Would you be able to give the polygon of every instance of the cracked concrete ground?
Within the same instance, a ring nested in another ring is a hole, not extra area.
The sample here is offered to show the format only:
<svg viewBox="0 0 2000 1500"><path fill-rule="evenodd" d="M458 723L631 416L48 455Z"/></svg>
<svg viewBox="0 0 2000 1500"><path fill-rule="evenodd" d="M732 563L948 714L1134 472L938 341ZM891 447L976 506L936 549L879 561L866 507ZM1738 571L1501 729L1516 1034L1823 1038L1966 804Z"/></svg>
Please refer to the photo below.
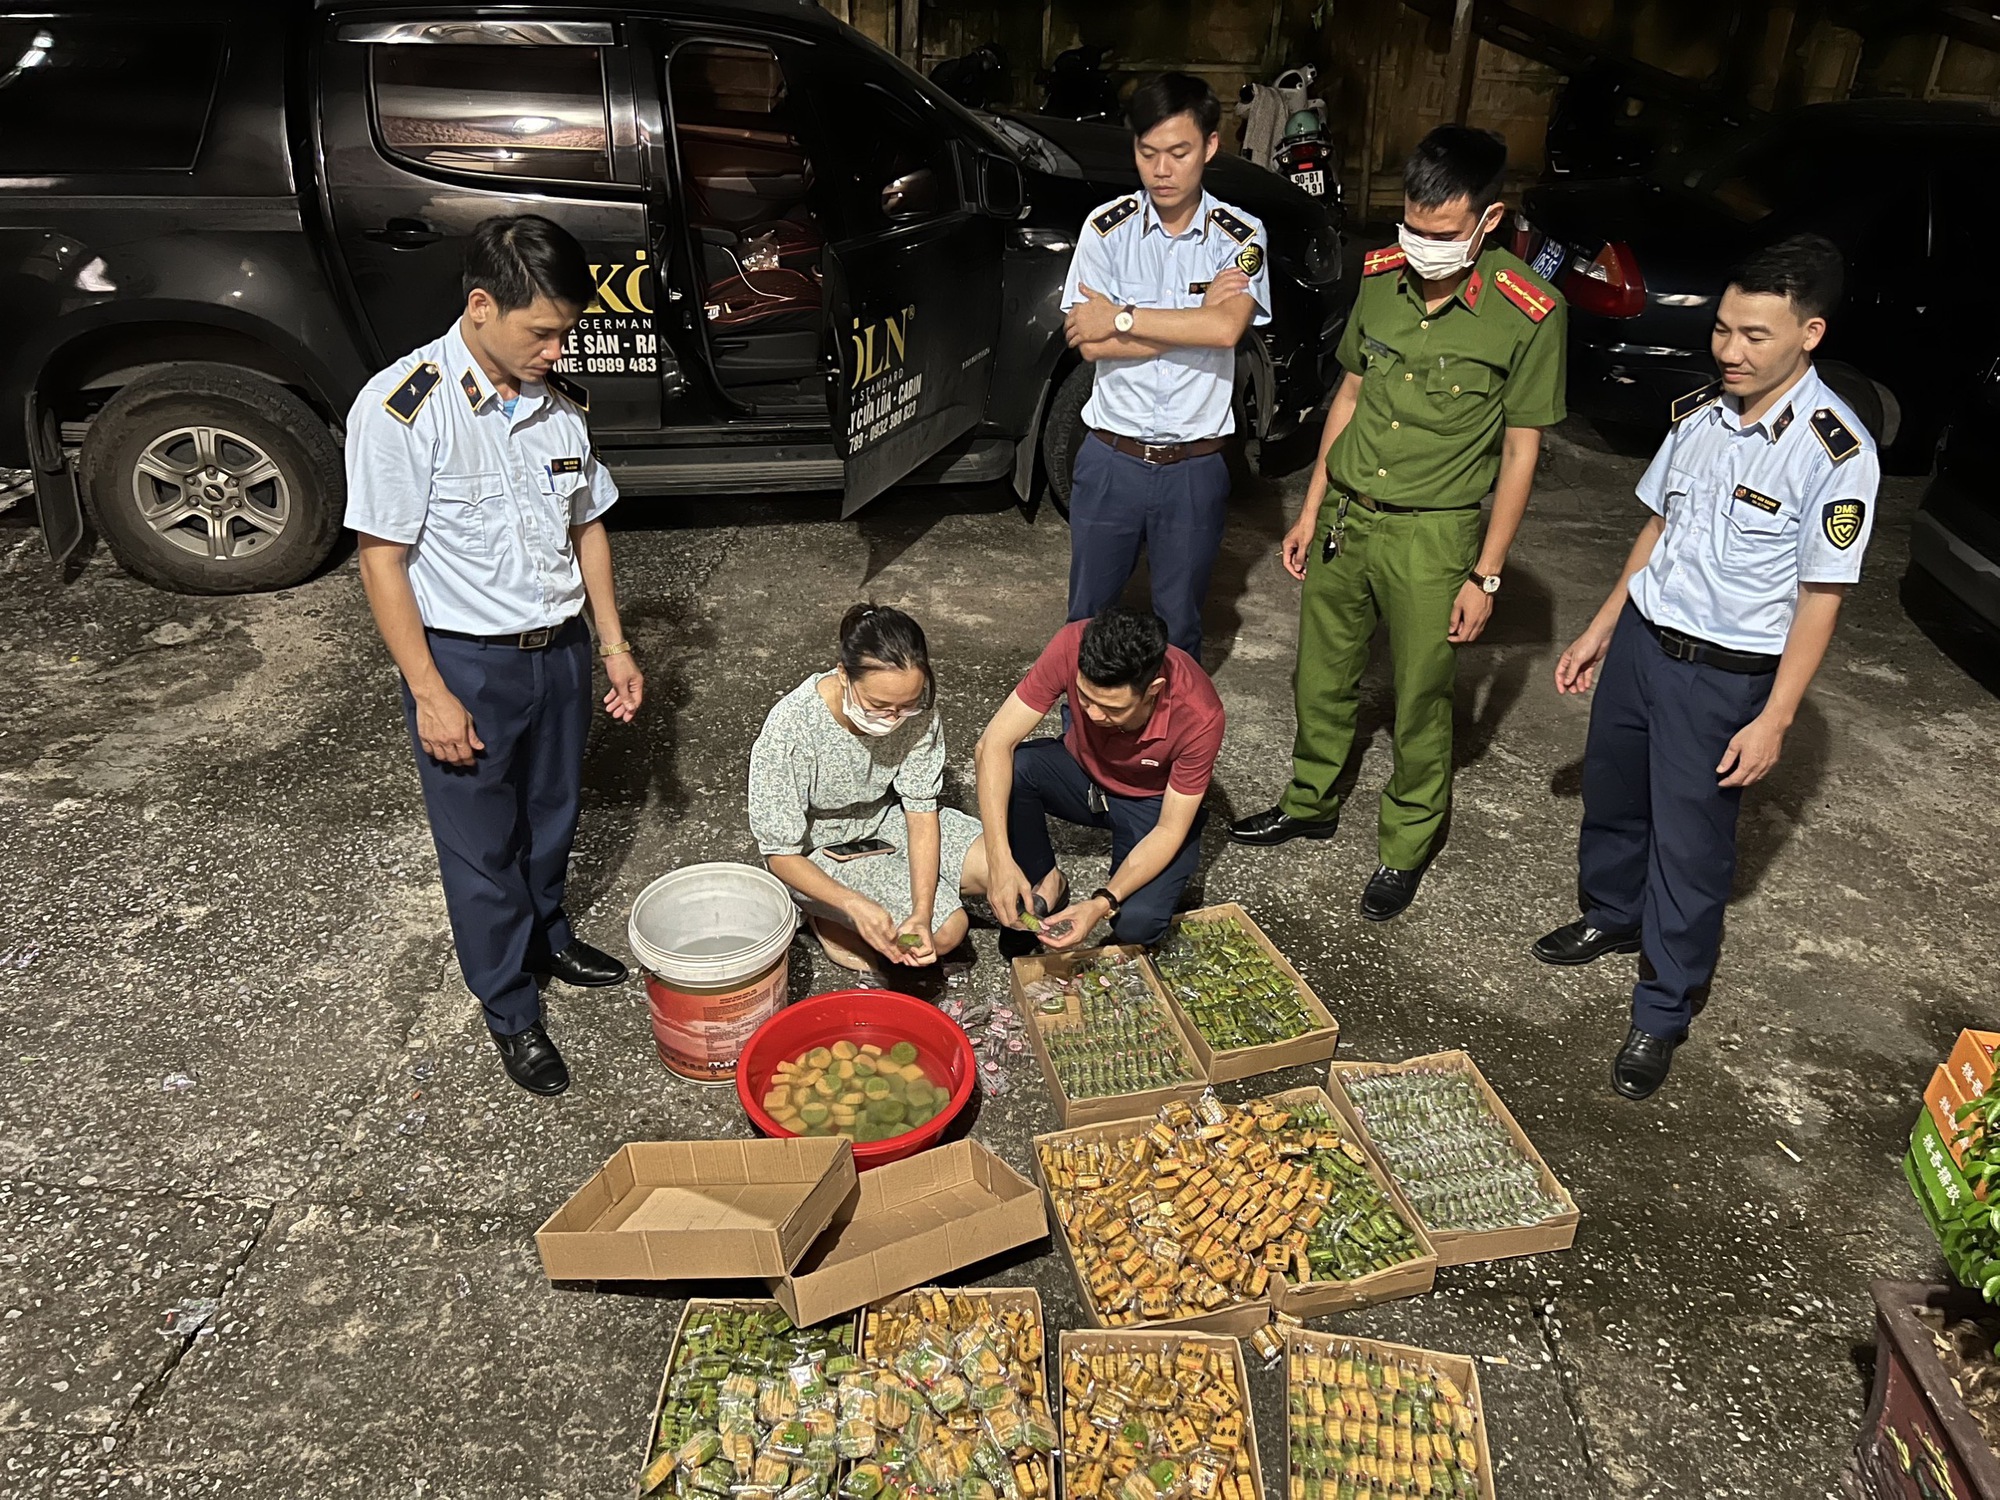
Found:
<svg viewBox="0 0 2000 1500"><path fill-rule="evenodd" d="M674 1081L655 1061L642 991L552 991L548 1011L578 1080L561 1100L535 1100L506 1084L454 964L392 678L348 559L311 585L267 597L205 601L150 592L98 558L67 588L44 573L34 533L0 521L0 827L0 1039L0 1491L10 1496L601 1496L627 1491L681 1296L722 1288L555 1289L539 1273L533 1227L625 1140L747 1132L731 1096ZM1997 701L1967 670L1991 644L1912 620L1898 596L1916 481L1890 482L1866 576L1779 772L1746 804L1744 868L1715 999L1658 1100L1632 1107L1607 1090L1631 961L1560 973L1535 965L1524 945L1570 913L1584 707L1551 691L1553 659L1598 602L1640 518L1628 490L1642 463L1577 426L1556 435L1488 639L1464 653L1454 837L1407 917L1376 928L1355 913L1388 757L1386 680L1368 678L1355 809L1332 843L1259 853L1220 842L1221 817L1267 805L1286 775L1296 595L1274 553L1304 474L1243 484L1209 619L1210 663L1230 712L1202 898L1244 902L1332 1004L1349 1058L1468 1047L1577 1196L1584 1222L1572 1252L1442 1273L1432 1294L1326 1323L1481 1356L1500 1492L1507 1497L1828 1496L1867 1394L1870 1277L1930 1275L1938 1265L1896 1166L1925 1079L1961 1024L1993 1021ZM595 728L571 905L583 933L619 951L629 902L651 878L688 861L753 855L740 803L747 748L771 701L828 658L833 621L858 596L906 604L927 624L940 668L956 798L969 806L972 739L1062 615L1067 536L1053 513L1026 522L1003 493L893 495L848 524L823 499L626 504L615 544L627 619L650 678L640 723ZM1016 1063L1009 1092L980 1101L976 1133L1025 1170L1029 1136L1054 1124L1033 1068ZM1078 1319L1061 1262L1038 1248L970 1274L1039 1286L1057 1327ZM1284 1452L1276 1378L1257 1374L1263 1454L1277 1489ZM831 970L802 944L793 950L794 994L834 987ZM995 998L1005 984L985 928L967 992ZM1230 1089L1237 1096L1316 1081L1298 1069ZM1102 851L1075 845L1077 879L1101 879Z"/></svg>

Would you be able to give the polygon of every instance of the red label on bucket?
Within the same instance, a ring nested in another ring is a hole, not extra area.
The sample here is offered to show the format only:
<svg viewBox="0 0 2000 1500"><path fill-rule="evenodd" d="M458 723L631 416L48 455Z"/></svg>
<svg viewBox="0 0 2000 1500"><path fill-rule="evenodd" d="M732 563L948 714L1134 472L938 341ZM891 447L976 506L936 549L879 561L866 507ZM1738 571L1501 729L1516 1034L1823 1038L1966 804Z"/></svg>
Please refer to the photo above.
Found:
<svg viewBox="0 0 2000 1500"><path fill-rule="evenodd" d="M782 1007L788 991L788 954L746 987L726 992L682 991L651 972L645 977L657 1048L663 1063L677 1074L701 1081L726 1083L733 1079L741 1051L756 1028Z"/></svg>

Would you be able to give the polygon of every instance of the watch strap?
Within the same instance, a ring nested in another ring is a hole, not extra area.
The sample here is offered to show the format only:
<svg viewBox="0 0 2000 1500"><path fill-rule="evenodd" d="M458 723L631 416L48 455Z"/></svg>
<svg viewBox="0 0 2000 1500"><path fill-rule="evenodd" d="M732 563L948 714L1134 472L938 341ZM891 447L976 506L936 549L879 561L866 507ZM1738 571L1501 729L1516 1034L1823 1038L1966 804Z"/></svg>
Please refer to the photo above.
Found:
<svg viewBox="0 0 2000 1500"><path fill-rule="evenodd" d="M1110 909L1110 915L1115 917L1121 909L1122 903L1108 887L1100 886L1091 892L1091 899L1104 901Z"/></svg>

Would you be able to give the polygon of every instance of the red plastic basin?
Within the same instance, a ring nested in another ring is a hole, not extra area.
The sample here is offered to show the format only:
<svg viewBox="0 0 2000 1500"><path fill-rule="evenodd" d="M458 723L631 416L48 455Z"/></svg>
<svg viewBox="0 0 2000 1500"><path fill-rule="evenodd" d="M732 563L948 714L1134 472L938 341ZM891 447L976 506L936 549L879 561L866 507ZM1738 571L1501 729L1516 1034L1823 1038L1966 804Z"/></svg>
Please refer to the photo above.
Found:
<svg viewBox="0 0 2000 1500"><path fill-rule="evenodd" d="M932 1081L949 1083L949 1102L925 1125L885 1141L853 1145L857 1171L906 1158L936 1144L970 1098L976 1082L976 1062L971 1042L962 1028L930 1004L908 996L877 990L844 990L812 997L783 1009L759 1026L742 1050L736 1070L736 1090L753 1125L766 1136L794 1139L795 1133L779 1125L761 1105L777 1066L810 1050L844 1040L887 1048L905 1040L917 1049L919 1062Z"/></svg>

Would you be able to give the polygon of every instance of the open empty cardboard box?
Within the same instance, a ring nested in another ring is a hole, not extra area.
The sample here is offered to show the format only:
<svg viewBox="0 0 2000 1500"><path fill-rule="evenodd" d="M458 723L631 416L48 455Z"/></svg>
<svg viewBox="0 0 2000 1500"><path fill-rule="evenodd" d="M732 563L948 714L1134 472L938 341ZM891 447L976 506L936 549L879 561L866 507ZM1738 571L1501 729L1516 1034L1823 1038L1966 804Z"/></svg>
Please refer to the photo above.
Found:
<svg viewBox="0 0 2000 1500"><path fill-rule="evenodd" d="M541 1227L536 1236L546 1274L553 1280L760 1278L797 1325L820 1322L1047 1235L1042 1198L1037 1188L975 1140L956 1141L874 1169L858 1180L846 1140L793 1140L637 1143L624 1147Z"/></svg>

